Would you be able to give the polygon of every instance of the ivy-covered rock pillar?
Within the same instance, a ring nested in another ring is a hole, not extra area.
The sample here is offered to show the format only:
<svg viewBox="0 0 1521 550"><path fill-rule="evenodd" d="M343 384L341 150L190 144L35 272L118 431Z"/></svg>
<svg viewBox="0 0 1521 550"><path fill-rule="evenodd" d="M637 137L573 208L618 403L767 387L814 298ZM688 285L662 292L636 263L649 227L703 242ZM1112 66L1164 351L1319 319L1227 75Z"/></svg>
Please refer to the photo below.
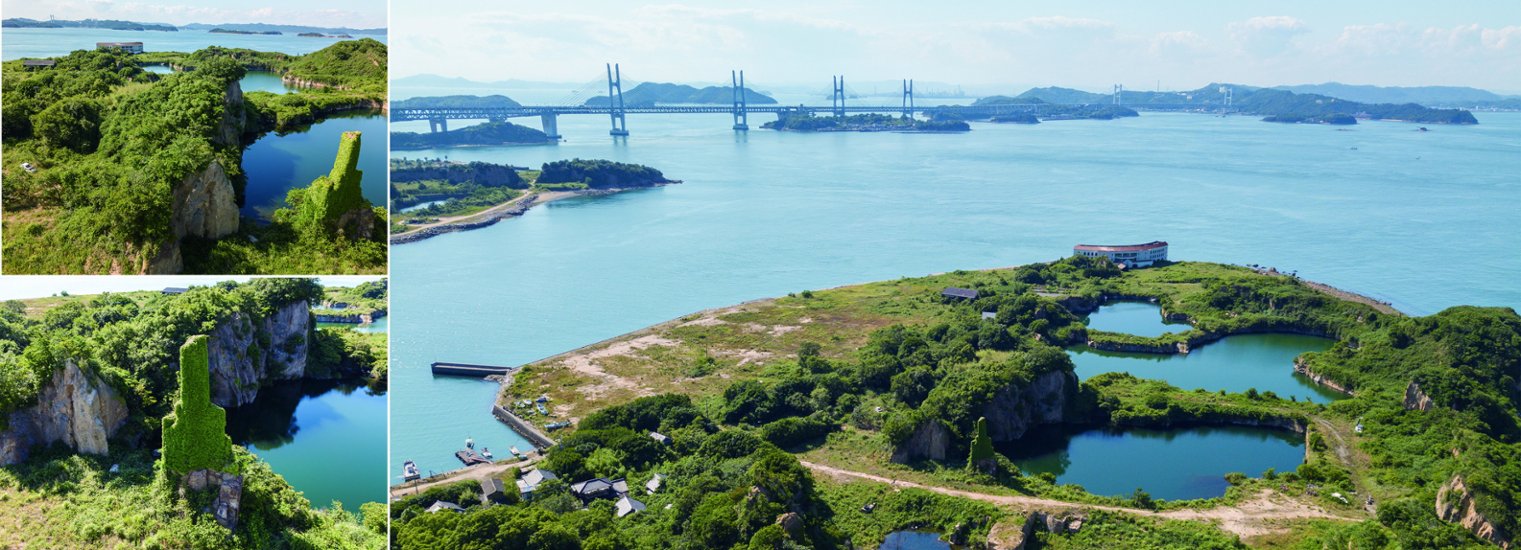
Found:
<svg viewBox="0 0 1521 550"><path fill-rule="evenodd" d="M211 402L208 339L204 334L191 337L180 349L180 366L178 375L180 394L171 413L163 418L163 458L166 470L175 474L186 474L199 470L225 471L232 463L231 439L226 433L226 411Z"/></svg>
<svg viewBox="0 0 1521 550"><path fill-rule="evenodd" d="M973 438L968 465L981 472L992 474L998 470L998 463L992 441L988 431L986 417L980 417L976 423L976 432Z"/></svg>

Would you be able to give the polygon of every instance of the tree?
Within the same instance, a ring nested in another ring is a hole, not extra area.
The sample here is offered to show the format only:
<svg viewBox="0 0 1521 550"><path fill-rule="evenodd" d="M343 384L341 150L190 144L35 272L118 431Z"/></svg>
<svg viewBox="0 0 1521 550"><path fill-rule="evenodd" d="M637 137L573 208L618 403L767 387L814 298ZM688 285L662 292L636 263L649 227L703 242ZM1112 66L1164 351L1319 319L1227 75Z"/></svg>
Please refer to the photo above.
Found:
<svg viewBox="0 0 1521 550"><path fill-rule="evenodd" d="M90 153L94 151L101 138L99 106L94 100L76 97L71 97L53 104L32 117L32 127L48 146L61 147L80 153Z"/></svg>

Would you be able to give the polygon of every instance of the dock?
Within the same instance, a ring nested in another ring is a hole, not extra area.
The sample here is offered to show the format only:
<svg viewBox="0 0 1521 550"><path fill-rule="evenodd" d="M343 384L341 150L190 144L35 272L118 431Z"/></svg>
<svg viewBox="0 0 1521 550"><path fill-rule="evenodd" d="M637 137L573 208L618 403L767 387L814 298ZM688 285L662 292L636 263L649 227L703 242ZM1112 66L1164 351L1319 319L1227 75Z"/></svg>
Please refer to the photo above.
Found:
<svg viewBox="0 0 1521 550"><path fill-rule="evenodd" d="M473 450L467 449L456 451L455 455L466 467L478 464L490 464L492 461L485 458Z"/></svg>
<svg viewBox="0 0 1521 550"><path fill-rule="evenodd" d="M536 450L542 450L554 446L555 442L537 429L530 423L515 414L509 410L498 405L493 405L493 416L506 425L516 433L528 440L530 444L534 446Z"/></svg>
<svg viewBox="0 0 1521 550"><path fill-rule="evenodd" d="M435 362L431 364L432 374L436 376L442 375L483 378L494 375L505 375L512 371L515 367L447 362Z"/></svg>

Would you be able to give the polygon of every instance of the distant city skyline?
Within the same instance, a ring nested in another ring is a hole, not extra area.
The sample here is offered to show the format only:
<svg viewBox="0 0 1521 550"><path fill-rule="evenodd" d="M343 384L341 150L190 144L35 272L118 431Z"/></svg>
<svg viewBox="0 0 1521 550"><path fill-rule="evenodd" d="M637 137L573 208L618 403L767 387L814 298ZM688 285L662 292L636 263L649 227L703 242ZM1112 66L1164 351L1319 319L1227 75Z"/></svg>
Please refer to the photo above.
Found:
<svg viewBox="0 0 1521 550"><path fill-rule="evenodd" d="M463 0L394 0L391 34L393 78L427 74L489 82L510 79L557 82L587 82L598 78L605 62L621 62L626 79L637 81L714 82L726 80L730 69L744 69L755 88L807 85L840 73L857 82L915 79L1011 93L1032 86L1065 86L1105 92L1116 82L1130 89L1194 89L1215 81L1260 86L1335 82L1389 86L1471 86L1503 93L1521 93L1521 1L1490 0L1432 5L1368 1L1316 2L1301 0L1226 3L1194 0L1146 6L1118 0L1074 3L1053 1L936 3L932 9L907 0L830 2L777 1L754 7L721 7L708 3L652 4L598 0L565 3L537 0L484 5Z"/></svg>
<svg viewBox="0 0 1521 550"><path fill-rule="evenodd" d="M387 26L387 0L263 0L233 3L222 0L179 0L161 3L108 0L2 0L4 17L43 20L53 18L66 20L109 19L168 24L179 26L198 23L207 24L240 24L257 23L325 27L378 28ZM232 8L228 4L237 4L243 7Z"/></svg>

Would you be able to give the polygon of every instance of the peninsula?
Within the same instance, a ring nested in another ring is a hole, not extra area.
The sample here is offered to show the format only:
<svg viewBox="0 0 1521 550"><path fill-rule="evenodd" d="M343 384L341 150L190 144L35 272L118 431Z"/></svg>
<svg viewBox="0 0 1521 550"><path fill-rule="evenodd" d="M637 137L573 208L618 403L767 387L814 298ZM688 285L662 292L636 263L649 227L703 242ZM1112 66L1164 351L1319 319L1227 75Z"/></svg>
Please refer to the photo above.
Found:
<svg viewBox="0 0 1521 550"><path fill-rule="evenodd" d="M939 532L952 543L1073 547L1140 547L1184 544L1195 547L1297 546L1380 547L1397 540L1407 545L1474 548L1509 543L1518 526L1509 504L1521 496L1521 461L1509 447L1521 433L1513 368L1521 359L1521 317L1508 308L1456 307L1419 319L1386 312L1279 273L1189 261L1123 271L1104 258L1074 257L1016 268L951 273L800 293L704 311L521 367L497 403L509 408L544 395L549 414L520 411L535 426L561 425L555 446L528 468L503 472L502 479L532 492L507 491L505 505L485 509L468 500L479 482L437 483L392 505L392 530L398 548L421 548L464 532L453 525L479 525L477 517L536 526L521 532L572 532L570 525L598 525L579 535L588 545L607 538L636 546L674 540L697 547L875 544L904 527ZM1235 426L1304 441L1303 463L1291 470L1225 474L1223 495L1198 500L1160 500L1145 492L1107 496L1020 469L1004 452L1051 430L1177 430L1192 426ZM1113 372L1079 380L1065 346L1149 349L1158 354L1206 348L1231 335L1265 332L1315 333L1336 343L1280 367L1346 393L1328 406L1281 398L1269 392L1208 392ZM1090 330L1083 318L1114 300L1154 300L1165 318L1188 326L1156 338ZM441 501L465 506L463 514L415 514Z"/></svg>
<svg viewBox="0 0 1521 550"><path fill-rule="evenodd" d="M965 132L970 131L970 126L963 120L926 120L874 113L849 115L844 117L826 116L817 116L810 113L789 115L778 120L765 122L761 128L783 131L812 132L896 132L941 133Z"/></svg>
<svg viewBox="0 0 1521 550"><path fill-rule="evenodd" d="M521 145L538 145L553 142L545 133L539 130L503 121L501 122L487 122L448 131L419 133L415 132L391 132L391 150L410 150L478 146Z"/></svg>
<svg viewBox="0 0 1521 550"><path fill-rule="evenodd" d="M431 159L414 160L396 159L391 162L392 217L391 242L397 244L413 242L441 234L489 226L503 219L520 215L535 205L571 197L602 195L681 182L668 179L658 170L646 166L608 161L575 159L546 162L537 170L480 162L462 163Z"/></svg>

